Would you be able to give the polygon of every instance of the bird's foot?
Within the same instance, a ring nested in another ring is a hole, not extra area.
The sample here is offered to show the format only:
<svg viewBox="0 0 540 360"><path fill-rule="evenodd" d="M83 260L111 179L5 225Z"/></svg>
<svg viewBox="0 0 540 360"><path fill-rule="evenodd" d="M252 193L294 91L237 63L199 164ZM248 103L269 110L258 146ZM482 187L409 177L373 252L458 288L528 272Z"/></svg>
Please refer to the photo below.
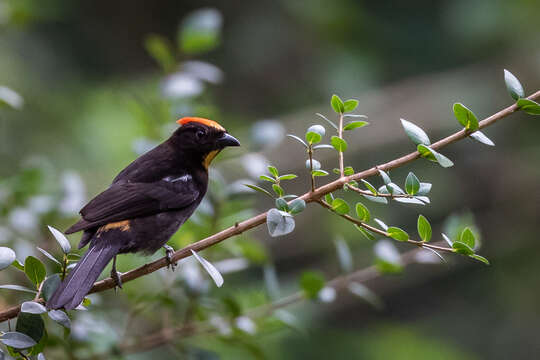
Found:
<svg viewBox="0 0 540 360"><path fill-rule="evenodd" d="M118 288L122 289L122 282L121 277L122 273L118 272L116 269L116 255L113 260L112 268L111 271L110 275L113 280L115 284L114 289L116 293Z"/></svg>
<svg viewBox="0 0 540 360"><path fill-rule="evenodd" d="M110 275L114 282L115 283L114 288L115 292L117 292L118 288L122 289L122 284L121 275L123 274L113 269L110 274Z"/></svg>
<svg viewBox="0 0 540 360"><path fill-rule="evenodd" d="M165 249L166 255L165 255L167 262L167 267L169 270L169 268L173 270L171 271L174 271L176 266L177 266L177 263L172 261L172 256L174 252L174 250L171 246L167 245L164 245L163 248Z"/></svg>

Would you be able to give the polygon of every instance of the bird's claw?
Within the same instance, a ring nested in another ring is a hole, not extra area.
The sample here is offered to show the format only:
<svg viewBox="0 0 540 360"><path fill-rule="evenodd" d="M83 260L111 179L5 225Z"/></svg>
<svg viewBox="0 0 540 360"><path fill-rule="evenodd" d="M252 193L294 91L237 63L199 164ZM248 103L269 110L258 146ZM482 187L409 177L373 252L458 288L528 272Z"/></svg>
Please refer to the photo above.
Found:
<svg viewBox="0 0 540 360"><path fill-rule="evenodd" d="M122 273L118 272L116 269L116 255L113 260L113 262L111 271L110 275L114 282L115 283L114 288L114 289L116 293L118 288L122 289L122 282L121 277Z"/></svg>
<svg viewBox="0 0 540 360"><path fill-rule="evenodd" d="M177 263L172 261L172 256L174 252L174 250L171 246L167 245L164 245L163 248L164 248L166 253L165 256L165 257L167 261L167 266L168 270L169 268L173 271L174 271L176 266L177 266Z"/></svg>
<svg viewBox="0 0 540 360"><path fill-rule="evenodd" d="M122 289L122 282L121 277L122 273L119 272L114 269L113 268L110 275L114 282L115 283L114 288L114 289L116 293L118 288Z"/></svg>

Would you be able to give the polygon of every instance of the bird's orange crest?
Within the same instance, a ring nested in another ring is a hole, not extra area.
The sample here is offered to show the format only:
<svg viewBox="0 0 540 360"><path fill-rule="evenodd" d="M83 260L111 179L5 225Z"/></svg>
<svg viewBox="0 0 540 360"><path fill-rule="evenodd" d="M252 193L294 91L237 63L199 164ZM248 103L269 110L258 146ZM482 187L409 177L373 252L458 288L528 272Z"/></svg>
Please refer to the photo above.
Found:
<svg viewBox="0 0 540 360"><path fill-rule="evenodd" d="M210 120L205 118L197 117L185 117L176 121L179 125L184 125L191 122L196 122L207 126L212 127L221 131L225 131L225 129L218 123L212 120Z"/></svg>

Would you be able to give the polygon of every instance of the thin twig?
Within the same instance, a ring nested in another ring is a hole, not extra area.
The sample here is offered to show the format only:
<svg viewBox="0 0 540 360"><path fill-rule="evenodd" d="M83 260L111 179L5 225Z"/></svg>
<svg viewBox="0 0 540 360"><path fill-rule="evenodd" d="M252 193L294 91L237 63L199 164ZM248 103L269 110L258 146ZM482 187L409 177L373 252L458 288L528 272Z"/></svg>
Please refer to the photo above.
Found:
<svg viewBox="0 0 540 360"><path fill-rule="evenodd" d="M330 193L342 188L346 184L354 180L357 181L378 174L378 169L386 171L405 165L419 158L420 154L417 150L401 157L358 173L340 178L303 195L299 197L307 202L311 202L316 201L326 194ZM171 258L174 262L192 255L191 250L197 251L201 251L234 236L241 234L246 231L258 226L266 222L266 212L265 212L221 231L175 252ZM144 265L123 274L121 277L122 282L125 283L154 272L168 265L168 260L164 257L152 262ZM490 116L479 122L479 129L487 127L519 110L517 104L512 105ZM436 150L463 139L469 136L472 132L462 129L432 144L430 147ZM115 282L110 277L101 281L96 282L89 293L100 292L109 289L114 288ZM0 322L16 317L20 310L20 304L0 311ZM526 99L533 100L540 98L540 90L532 94Z"/></svg>

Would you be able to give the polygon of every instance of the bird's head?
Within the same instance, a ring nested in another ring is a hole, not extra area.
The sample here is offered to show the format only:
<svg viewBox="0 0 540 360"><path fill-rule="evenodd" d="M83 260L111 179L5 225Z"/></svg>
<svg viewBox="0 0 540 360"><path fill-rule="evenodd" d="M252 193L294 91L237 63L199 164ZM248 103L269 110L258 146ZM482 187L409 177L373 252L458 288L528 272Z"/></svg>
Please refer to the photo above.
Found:
<svg viewBox="0 0 540 360"><path fill-rule="evenodd" d="M177 146L190 154L199 156L204 167L207 168L210 163L219 152L226 147L233 146L240 146L240 142L226 131L220 124L212 120L196 117L185 117L176 121L182 126L174 132L170 140Z"/></svg>

